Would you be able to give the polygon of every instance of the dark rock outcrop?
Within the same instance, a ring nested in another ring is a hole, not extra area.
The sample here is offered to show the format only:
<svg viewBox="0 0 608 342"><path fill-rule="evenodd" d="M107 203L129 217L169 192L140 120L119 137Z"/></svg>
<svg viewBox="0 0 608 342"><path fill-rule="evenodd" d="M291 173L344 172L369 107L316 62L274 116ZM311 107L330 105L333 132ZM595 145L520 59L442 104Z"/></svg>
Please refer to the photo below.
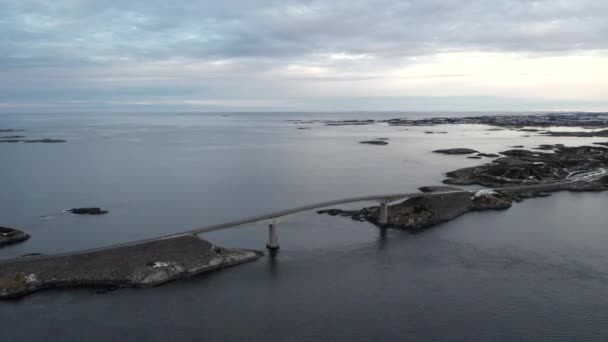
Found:
<svg viewBox="0 0 608 342"><path fill-rule="evenodd" d="M33 140L19 139L24 137L20 136L11 136L13 137L9 137L1 139L0 138L0 143L63 143L68 141L61 139L47 139L49 138L41 139L35 139Z"/></svg>
<svg viewBox="0 0 608 342"><path fill-rule="evenodd" d="M521 129L517 129L517 131L528 132L537 132L541 131L540 129L530 128L523 128Z"/></svg>
<svg viewBox="0 0 608 342"><path fill-rule="evenodd" d="M35 140L25 140L26 143L63 143L68 141L61 139L37 139Z"/></svg>
<svg viewBox="0 0 608 342"><path fill-rule="evenodd" d="M0 227L0 247L7 245L24 241L30 238L28 234L22 231L16 229L5 227Z"/></svg>
<svg viewBox="0 0 608 342"><path fill-rule="evenodd" d="M106 214L109 212L106 210L104 210L100 208L94 207L87 207L85 208L76 208L68 209L67 211L74 214L83 215L97 215Z"/></svg>
<svg viewBox="0 0 608 342"><path fill-rule="evenodd" d="M435 153L439 153L453 155L457 155L468 154L477 153L478 151L472 149L466 148L453 148L449 149L443 149L432 151Z"/></svg>
<svg viewBox="0 0 608 342"><path fill-rule="evenodd" d="M533 149L538 150L553 150L559 148L566 147L562 144L542 144L537 147Z"/></svg>
<svg viewBox="0 0 608 342"><path fill-rule="evenodd" d="M383 140L373 140L371 141L364 141L358 142L362 144L379 145L388 145L388 142Z"/></svg>
<svg viewBox="0 0 608 342"><path fill-rule="evenodd" d="M322 121L328 126L346 126L353 125L357 126L364 125L368 125L375 124L375 120L368 119L370 120L334 120Z"/></svg>
<svg viewBox="0 0 608 342"><path fill-rule="evenodd" d="M418 188L421 192L426 193L444 192L453 191L463 191L463 189L457 187L442 185L440 186L425 186Z"/></svg>
<svg viewBox="0 0 608 342"><path fill-rule="evenodd" d="M549 131L542 133L548 135L556 137L608 137L608 129L603 130L589 132L583 131L574 131L576 132L568 131Z"/></svg>

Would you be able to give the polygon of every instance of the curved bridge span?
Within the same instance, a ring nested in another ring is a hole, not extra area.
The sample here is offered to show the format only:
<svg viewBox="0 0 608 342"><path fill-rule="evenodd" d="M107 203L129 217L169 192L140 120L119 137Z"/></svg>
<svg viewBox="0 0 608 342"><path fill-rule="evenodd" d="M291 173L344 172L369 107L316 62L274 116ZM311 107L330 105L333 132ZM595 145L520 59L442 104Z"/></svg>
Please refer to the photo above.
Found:
<svg viewBox="0 0 608 342"><path fill-rule="evenodd" d="M245 225L266 222L270 222L268 231L269 233L267 247L273 249L279 249L277 219L303 212L332 206L360 202L366 202L375 201L380 203L380 213L379 222L382 224L387 222L388 214L388 204L403 199L420 196L434 196L452 193L471 193L484 190L519 192L534 191L545 191L549 192L562 190L567 186L575 183L592 181L608 173L607 169L602 171L577 175L566 181L547 184L492 188L444 191L426 193L420 192L384 194L344 198L340 199L316 203L256 216L223 223L188 230L157 237L85 250L57 254L46 256L39 256L31 258L42 259L114 249L115 248L137 245L154 241L173 238L185 235L196 235L219 230L234 228ZM1 264L11 260L0 260Z"/></svg>
<svg viewBox="0 0 608 342"><path fill-rule="evenodd" d="M421 192L405 193L383 194L366 196L352 197L335 200L316 203L262 215L219 224L193 229L178 234L174 234L164 237L168 238L181 235L190 234L196 235L223 229L234 228L245 225L270 221L267 247L270 249L279 249L277 226L277 219L303 212L338 205L360 202L366 202L375 201L380 203L380 211L379 224L386 224L388 220L388 204L400 200L413 197L426 196L434 196L452 193L472 193L483 190L490 191L507 191L514 192L537 191L557 191L562 189L563 187L577 182L593 180L598 175L595 174L591 175L583 175L567 181L545 184L492 188L430 192L428 193Z"/></svg>

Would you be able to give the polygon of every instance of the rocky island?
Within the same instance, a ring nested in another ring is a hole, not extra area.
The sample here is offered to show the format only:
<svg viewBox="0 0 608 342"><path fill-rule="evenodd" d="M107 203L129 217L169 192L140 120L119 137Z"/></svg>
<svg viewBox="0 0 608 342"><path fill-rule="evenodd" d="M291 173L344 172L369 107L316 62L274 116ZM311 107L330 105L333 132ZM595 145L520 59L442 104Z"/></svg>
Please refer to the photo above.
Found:
<svg viewBox="0 0 608 342"><path fill-rule="evenodd" d="M75 208L65 210L73 214L82 215L100 215L109 213L109 211L96 207L85 207L83 208Z"/></svg>
<svg viewBox="0 0 608 342"><path fill-rule="evenodd" d="M53 287L73 287L80 286L114 288L127 287L146 287L158 285L179 278L194 275L255 260L262 256L261 252L246 250L221 248L201 239L194 235L182 235L174 237L108 248L50 256L31 256L8 260L0 261L0 299L20 297L42 289Z"/></svg>

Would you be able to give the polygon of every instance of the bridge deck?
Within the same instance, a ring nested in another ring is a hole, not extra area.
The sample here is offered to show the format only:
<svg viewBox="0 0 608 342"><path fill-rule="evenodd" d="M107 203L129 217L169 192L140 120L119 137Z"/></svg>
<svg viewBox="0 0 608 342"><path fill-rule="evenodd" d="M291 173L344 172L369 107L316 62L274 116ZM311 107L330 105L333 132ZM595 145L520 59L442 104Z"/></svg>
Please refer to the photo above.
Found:
<svg viewBox="0 0 608 342"><path fill-rule="evenodd" d="M196 235L208 232L242 226L248 224L252 224L287 216L306 211L338 205L358 202L373 201L388 203L411 197L420 196L433 196L450 193L456 193L473 192L483 190L510 191L518 192L531 191L556 191L561 189L565 186L571 184L581 181L580 179L546 184L508 187L488 189L459 190L451 191L424 193L420 192L410 193L383 194L377 195L353 197L316 203L248 218L188 230L159 237L146 239L91 249L44 256L32 257L27 258L28 260L39 259L100 251L115 248L135 245L162 239L167 239L190 234ZM10 260L0 260L0 264L6 261L11 261ZM595 177L588 177L587 181Z"/></svg>

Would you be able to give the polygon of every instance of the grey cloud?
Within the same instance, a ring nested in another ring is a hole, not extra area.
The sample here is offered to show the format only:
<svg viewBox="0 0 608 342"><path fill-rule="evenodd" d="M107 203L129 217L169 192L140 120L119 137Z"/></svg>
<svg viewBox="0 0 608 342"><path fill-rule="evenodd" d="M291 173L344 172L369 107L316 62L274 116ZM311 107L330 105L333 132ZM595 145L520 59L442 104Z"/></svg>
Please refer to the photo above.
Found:
<svg viewBox="0 0 608 342"><path fill-rule="evenodd" d="M146 59L162 59L178 56L200 58L295 57L335 51L394 56L422 55L439 51L467 49L543 52L606 48L608 44L608 28L604 15L608 10L608 4L602 1L581 0L563 1L486 0L464 1L447 0L373 1L228 1L177 2L157 1L46 1L5 1L0 12L2 55L12 60L44 57L68 60L107 61L119 58Z"/></svg>
<svg viewBox="0 0 608 342"><path fill-rule="evenodd" d="M58 0L48 1L26 0L0 0L0 77L11 82L0 83L0 100L61 101L81 98L106 100L154 97L253 98L267 94L288 96L297 91L304 82L354 82L386 78L384 71L408 63L417 63L407 58L415 56L422 60L439 52L452 51L501 51L537 54L561 55L608 48L608 2L593 0L380 0L290 1L268 0L178 1L154 0ZM327 73L282 75L279 71L292 65L327 68ZM338 53L371 56L361 60L333 60L327 56ZM234 62L224 68L191 64L222 61ZM453 74L414 76L428 78L467 77L456 70Z"/></svg>

